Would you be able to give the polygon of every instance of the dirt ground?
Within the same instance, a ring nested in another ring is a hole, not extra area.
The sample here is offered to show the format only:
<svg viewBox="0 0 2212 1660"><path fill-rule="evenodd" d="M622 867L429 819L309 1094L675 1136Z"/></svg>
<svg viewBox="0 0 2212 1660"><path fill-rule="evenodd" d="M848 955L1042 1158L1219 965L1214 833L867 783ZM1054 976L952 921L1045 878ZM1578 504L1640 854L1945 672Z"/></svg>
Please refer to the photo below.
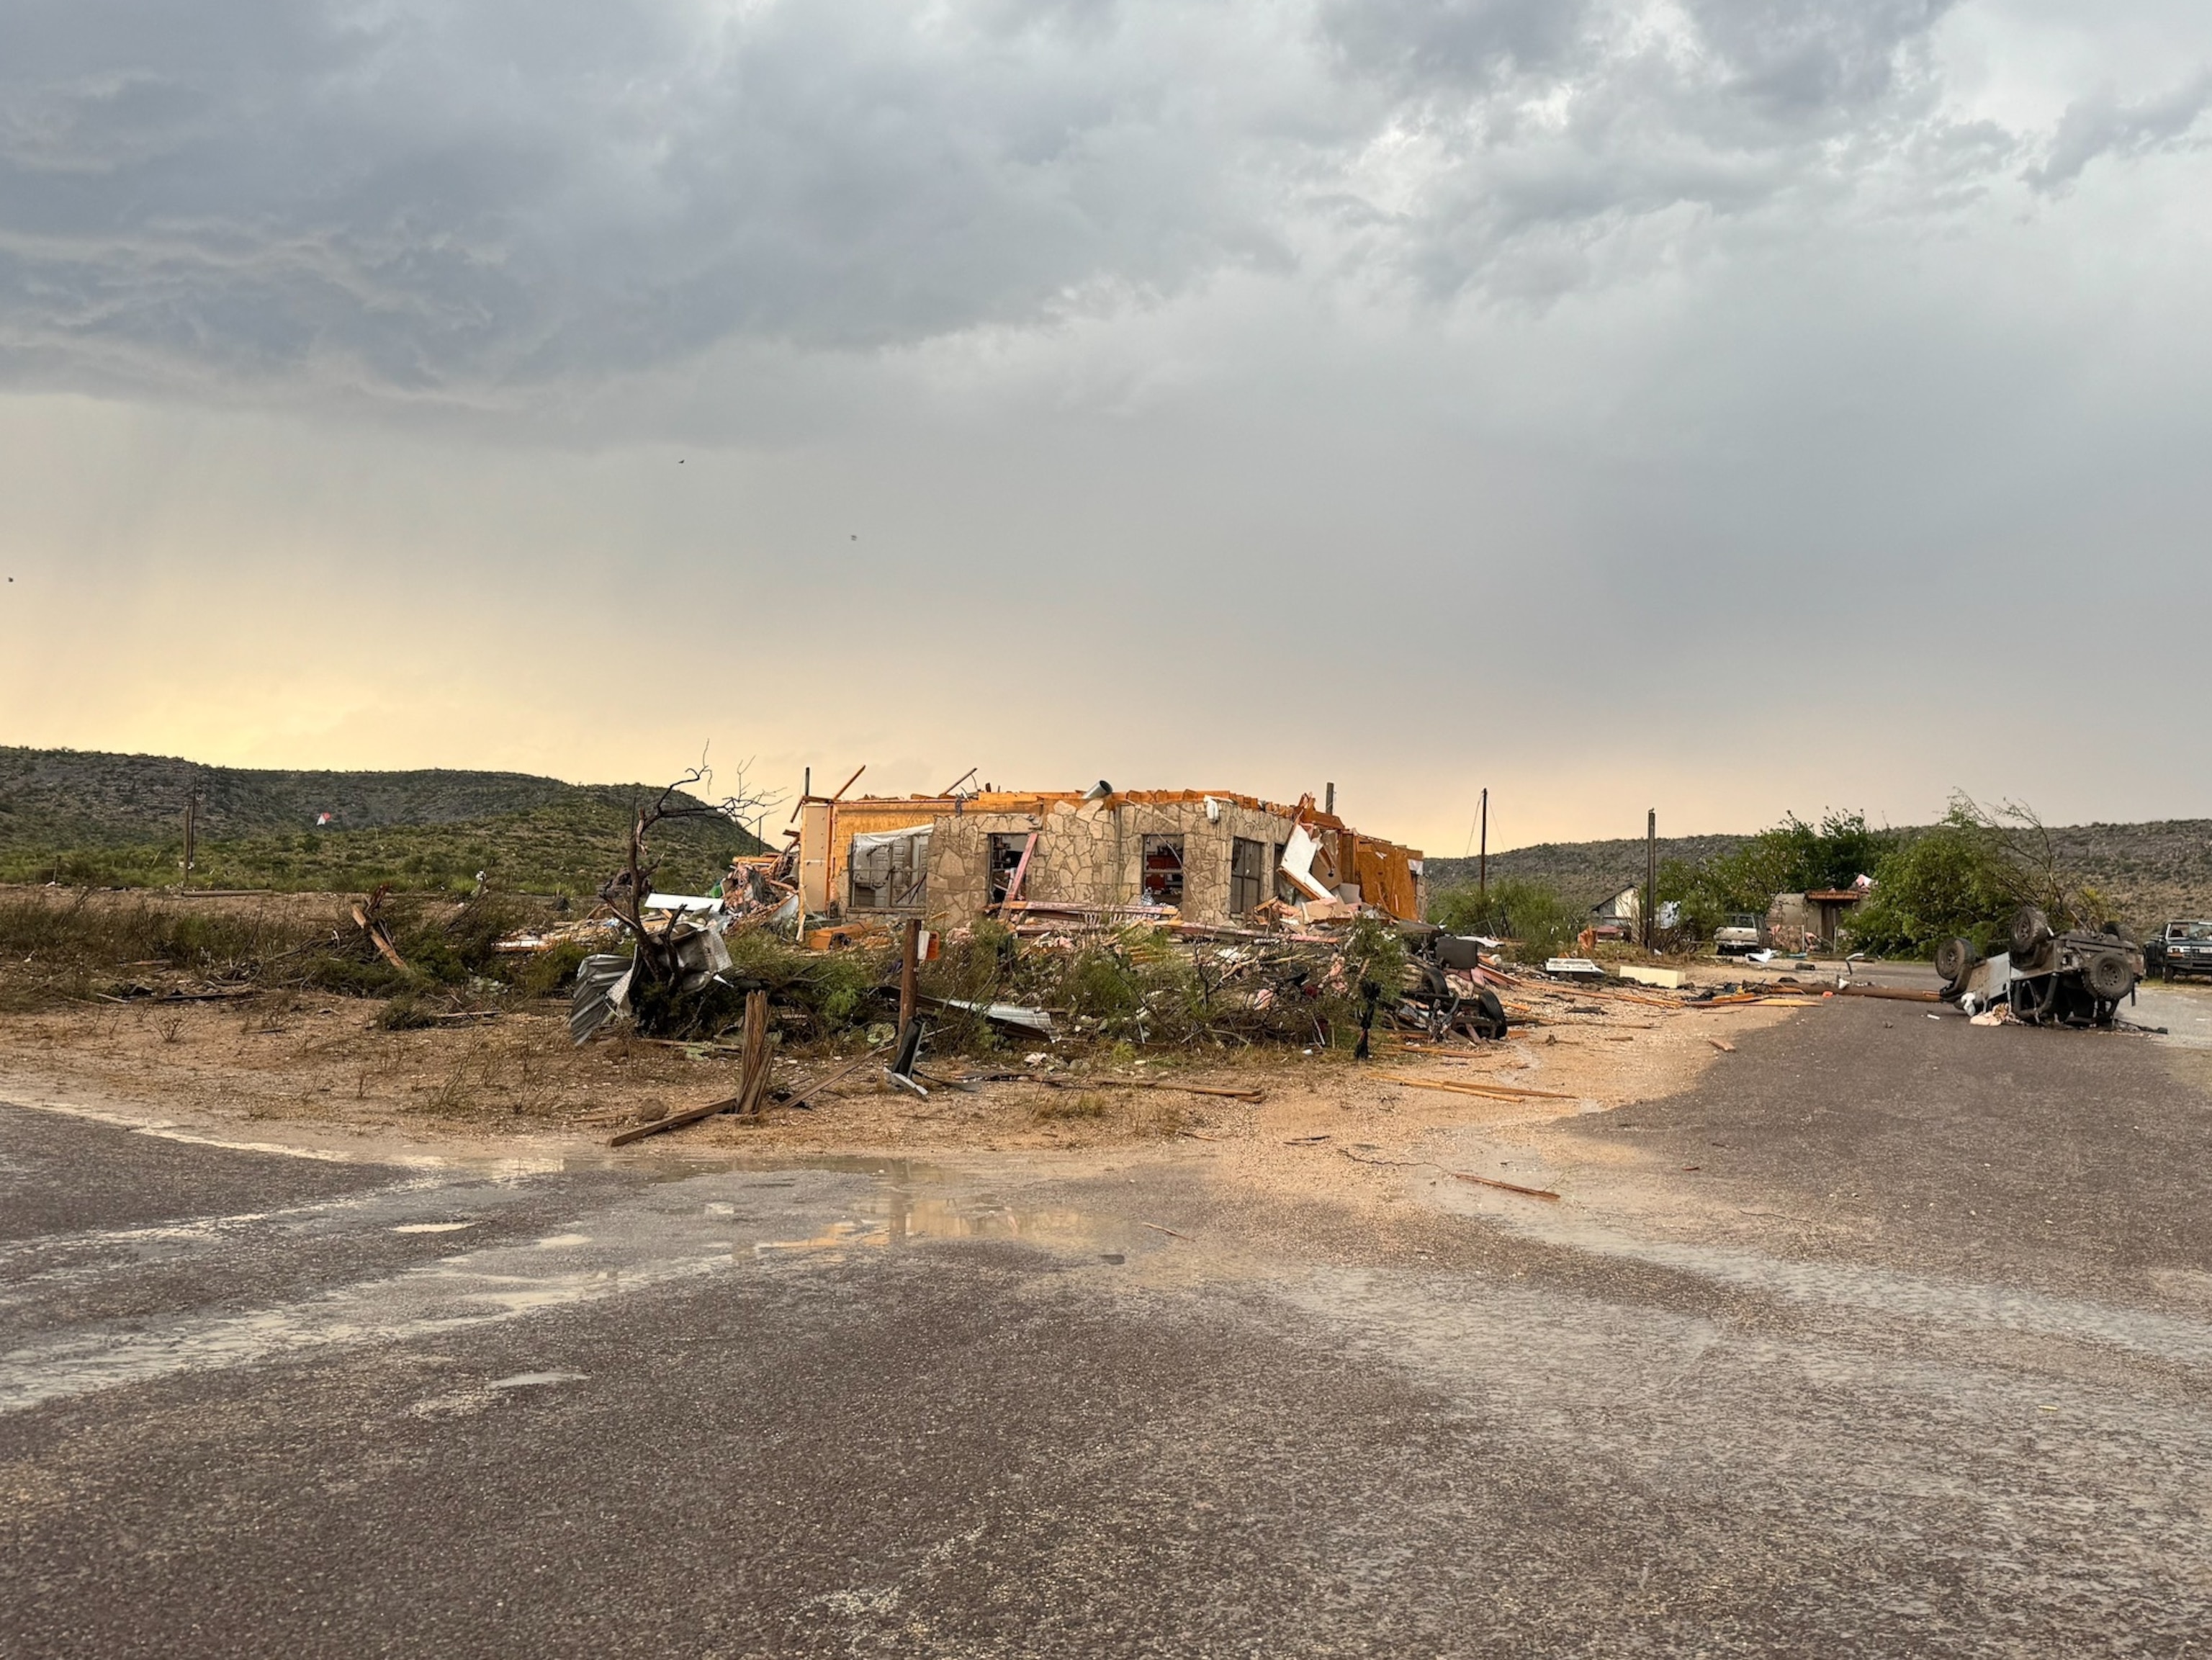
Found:
<svg viewBox="0 0 2212 1660"><path fill-rule="evenodd" d="M1040 1080L930 1084L927 1100L891 1089L872 1067L825 1092L810 1088L850 1062L830 1055L778 1062L776 1082L811 1098L808 1110L773 1109L757 1122L720 1116L641 1141L619 1157L874 1154L918 1156L1053 1151L1201 1155L1235 1183L1289 1195L1316 1188L1395 1203L1407 1162L1438 1161L1470 1133L1509 1145L1565 1117L1681 1091L1726 1055L1714 1042L1785 1017L1788 1003L1682 1010L1563 992L1541 999L1545 1024L1503 1043L1435 1049L1378 1033L1375 1059L1359 1064L1338 1053L1243 1052L1207 1060L1060 1056L1016 1044L998 1061L923 1059L923 1076L945 1080L982 1070L1034 1072ZM342 1152L406 1143L425 1150L501 1147L551 1156L601 1147L612 1130L734 1094L737 1061L727 1049L617 1038L572 1047L561 1003L421 1031L380 1029L373 1000L276 992L222 1003L139 1003L0 1016L0 1097L145 1120L151 1116L245 1139L309 1140ZM1500 1099L1410 1085L1402 1077L1531 1091ZM1145 1083L1259 1091L1257 1104Z"/></svg>

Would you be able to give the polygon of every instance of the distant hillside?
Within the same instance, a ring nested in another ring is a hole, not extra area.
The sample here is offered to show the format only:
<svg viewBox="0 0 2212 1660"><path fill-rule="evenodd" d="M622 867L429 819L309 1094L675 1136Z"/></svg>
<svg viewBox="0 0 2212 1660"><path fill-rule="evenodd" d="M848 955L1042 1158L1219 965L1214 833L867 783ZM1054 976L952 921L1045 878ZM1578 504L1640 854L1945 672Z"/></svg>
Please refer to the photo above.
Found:
<svg viewBox="0 0 2212 1660"><path fill-rule="evenodd" d="M620 860L634 800L659 792L645 785L575 785L531 775L434 769L397 772L307 772L210 767L171 757L0 747L0 879L163 886L177 881L182 854L184 801L193 787L201 791L195 879L198 885L344 891L384 883L421 891L472 886L478 871L510 891L590 894ZM703 885L736 854L760 848L750 832L718 817L668 822L654 833L663 885Z"/></svg>
<svg viewBox="0 0 2212 1660"><path fill-rule="evenodd" d="M2059 865L2111 901L2121 917L2138 927L2150 927L2176 916L2212 917L2212 819L2193 819L2054 827L2050 832ZM1644 876L1646 854L1641 839L1550 843L1492 854L1490 873L1535 880L1551 886L1580 906L1593 905ZM1732 851L1750 839L1748 836L1714 835L1658 840L1658 858L1695 861ZM1430 859L1425 866L1431 894L1475 881L1474 859Z"/></svg>
<svg viewBox="0 0 2212 1660"><path fill-rule="evenodd" d="M1488 863L1492 878L1510 877L1543 883L1583 908L1595 905L1630 885L1644 881L1646 867L1646 843L1640 838L1577 842L1553 842L1490 854ZM1719 834L1658 839L1657 855L1662 864L1672 858L1694 862L1732 852L1751 838L1747 836ZM1425 863L1427 883L1431 893L1476 882L1479 860L1472 858L1429 859Z"/></svg>
<svg viewBox="0 0 2212 1660"><path fill-rule="evenodd" d="M2212 918L2212 818L2123 824L2096 824L2054 829L2051 833L2060 867L2072 871L2118 906L2126 920L2142 928L2177 917Z"/></svg>

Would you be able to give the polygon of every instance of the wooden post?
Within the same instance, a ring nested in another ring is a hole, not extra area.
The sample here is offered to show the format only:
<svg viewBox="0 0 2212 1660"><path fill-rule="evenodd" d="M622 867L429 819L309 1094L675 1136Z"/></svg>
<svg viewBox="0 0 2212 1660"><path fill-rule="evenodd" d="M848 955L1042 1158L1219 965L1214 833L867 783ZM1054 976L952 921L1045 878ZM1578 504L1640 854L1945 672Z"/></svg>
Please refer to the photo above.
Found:
<svg viewBox="0 0 2212 1660"><path fill-rule="evenodd" d="M1653 948L1656 936L1656 808L1649 810L1647 818L1647 879L1644 899L1643 924L1644 945L1648 951Z"/></svg>
<svg viewBox="0 0 2212 1660"><path fill-rule="evenodd" d="M184 848L182 886L189 887L195 860L198 794L197 789L188 792L184 811Z"/></svg>
<svg viewBox="0 0 2212 1660"><path fill-rule="evenodd" d="M899 1041L902 1053L906 1037L917 1013L917 978L921 920L911 917L908 921L902 943L901 969L899 1013Z"/></svg>
<svg viewBox="0 0 2212 1660"><path fill-rule="evenodd" d="M1486 786L1481 791L1480 806L1480 849L1479 863L1479 896L1486 900L1486 872L1487 789Z"/></svg>
<svg viewBox="0 0 2212 1660"><path fill-rule="evenodd" d="M1333 781L1325 783L1325 802L1324 812L1333 817L1335 811L1335 787Z"/></svg>
<svg viewBox="0 0 2212 1660"><path fill-rule="evenodd" d="M763 989L747 993L745 1006L745 1020L742 1047L742 1070L737 1110L739 1116L757 1116L763 1104L768 1073L767 1030L769 1021L768 994Z"/></svg>

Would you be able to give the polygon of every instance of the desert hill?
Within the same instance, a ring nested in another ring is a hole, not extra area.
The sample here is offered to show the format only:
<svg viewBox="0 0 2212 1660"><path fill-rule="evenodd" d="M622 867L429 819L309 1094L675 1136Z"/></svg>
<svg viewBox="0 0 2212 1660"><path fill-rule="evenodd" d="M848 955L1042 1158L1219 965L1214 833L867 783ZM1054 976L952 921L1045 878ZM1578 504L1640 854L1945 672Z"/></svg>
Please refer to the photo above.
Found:
<svg viewBox="0 0 2212 1660"><path fill-rule="evenodd" d="M577 785L526 774L459 770L301 771L207 766L179 757L0 747L0 879L164 886L179 879L186 794L200 791L195 880L204 886L362 889L385 880L410 890L471 886L479 870L497 885L523 891L591 893L619 861L633 801L659 793L647 785ZM750 831L717 817L671 822L655 832L663 884L703 885L733 854L759 849Z"/></svg>

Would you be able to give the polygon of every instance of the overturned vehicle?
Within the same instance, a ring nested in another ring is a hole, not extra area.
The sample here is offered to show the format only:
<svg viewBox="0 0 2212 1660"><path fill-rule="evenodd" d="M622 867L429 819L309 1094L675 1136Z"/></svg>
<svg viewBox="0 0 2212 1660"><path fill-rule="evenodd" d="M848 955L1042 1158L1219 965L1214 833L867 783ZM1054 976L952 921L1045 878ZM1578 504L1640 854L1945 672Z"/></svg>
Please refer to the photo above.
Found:
<svg viewBox="0 0 2212 1660"><path fill-rule="evenodd" d="M2041 909L2027 905L2016 913L2010 929L2008 952L1982 958L1971 942L1962 938L1946 940L1936 952L1936 967L1946 983L1942 996L1971 1014L1982 1013L1998 1002L2008 1004L2013 1018L2027 1024L2110 1026L2121 1003L2131 1000L2146 966L2142 948L2110 922L2100 931L2055 931Z"/></svg>

